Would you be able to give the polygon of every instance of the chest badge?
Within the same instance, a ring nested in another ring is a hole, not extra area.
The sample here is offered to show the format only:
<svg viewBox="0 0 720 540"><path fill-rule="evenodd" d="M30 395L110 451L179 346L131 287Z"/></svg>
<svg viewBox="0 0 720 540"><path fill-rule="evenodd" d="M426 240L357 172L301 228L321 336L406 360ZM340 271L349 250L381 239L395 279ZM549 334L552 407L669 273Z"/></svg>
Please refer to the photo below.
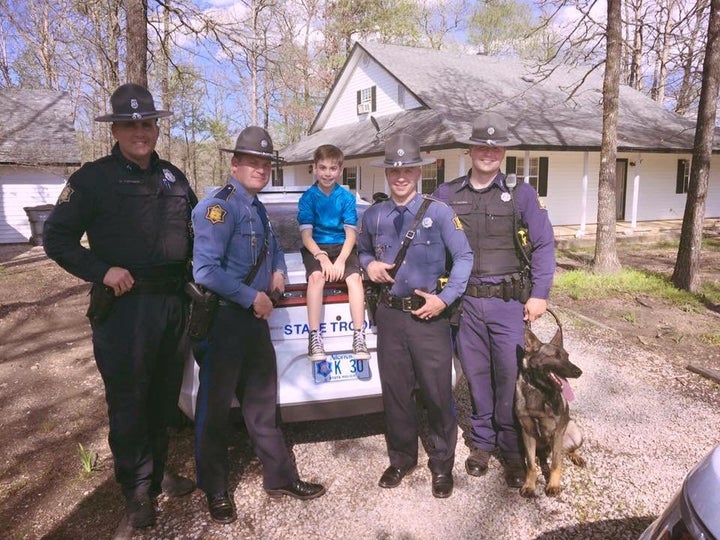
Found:
<svg viewBox="0 0 720 540"><path fill-rule="evenodd" d="M431 227L432 227L433 223L432 219L429 217L424 217L422 220L421 224L423 228L427 229Z"/></svg>
<svg viewBox="0 0 720 540"><path fill-rule="evenodd" d="M512 198L511 194L507 192L503 192L500 197L503 202L509 202Z"/></svg>
<svg viewBox="0 0 720 540"><path fill-rule="evenodd" d="M218 204L215 204L207 209L205 218L213 224L213 225L224 222L227 211Z"/></svg>
<svg viewBox="0 0 720 540"><path fill-rule="evenodd" d="M163 186L167 189L171 189L173 184L177 181L175 177L171 171L167 169L163 169L163 180L162 178Z"/></svg>
<svg viewBox="0 0 720 540"><path fill-rule="evenodd" d="M452 221L454 225L456 230L463 230L463 226L461 221L459 217L456 215L455 214Z"/></svg>

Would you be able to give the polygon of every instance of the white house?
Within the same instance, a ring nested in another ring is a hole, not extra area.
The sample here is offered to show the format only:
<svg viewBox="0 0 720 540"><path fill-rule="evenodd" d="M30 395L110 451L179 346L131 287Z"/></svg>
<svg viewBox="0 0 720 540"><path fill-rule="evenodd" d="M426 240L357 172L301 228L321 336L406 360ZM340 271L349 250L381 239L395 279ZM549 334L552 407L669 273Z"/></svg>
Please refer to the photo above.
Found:
<svg viewBox="0 0 720 540"><path fill-rule="evenodd" d="M422 192L431 193L438 184L465 174L471 166L466 148L455 141L469 138L473 119L482 110L492 110L504 115L522 146L508 149L505 170L514 173L537 188L555 225L578 225L577 234L583 235L586 224L596 222L602 124L602 78L564 65L544 76L519 60L371 43L356 43L305 138L281 150L284 184L311 184L310 166L315 148L321 144L335 144L346 153L344 183L368 201L376 191L387 191L382 170L368 164L383 153L383 137L403 130L420 139L422 149L438 158L437 164L424 167ZM617 167L617 219L635 226L638 221L683 218L695 126L694 122L665 109L641 93L623 85L620 97ZM713 154L709 190L706 205L706 217L720 217L720 158ZM720 137L716 135L715 153L720 151ZM581 84L570 97L570 90Z"/></svg>
<svg viewBox="0 0 720 540"><path fill-rule="evenodd" d="M47 90L0 89L0 198L0 243L16 243L27 242L31 236L31 225L24 208L55 203L70 172L80 164L80 152L72 120L72 108L69 97L66 93Z"/></svg>

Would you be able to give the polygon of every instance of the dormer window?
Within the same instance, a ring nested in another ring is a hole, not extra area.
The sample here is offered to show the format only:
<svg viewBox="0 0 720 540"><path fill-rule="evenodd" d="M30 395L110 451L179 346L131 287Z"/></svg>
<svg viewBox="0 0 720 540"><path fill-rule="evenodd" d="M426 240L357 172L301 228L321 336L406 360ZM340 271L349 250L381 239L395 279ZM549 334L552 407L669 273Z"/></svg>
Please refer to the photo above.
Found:
<svg viewBox="0 0 720 540"><path fill-rule="evenodd" d="M365 88L357 91L357 115L368 114L376 111L376 85L371 87Z"/></svg>

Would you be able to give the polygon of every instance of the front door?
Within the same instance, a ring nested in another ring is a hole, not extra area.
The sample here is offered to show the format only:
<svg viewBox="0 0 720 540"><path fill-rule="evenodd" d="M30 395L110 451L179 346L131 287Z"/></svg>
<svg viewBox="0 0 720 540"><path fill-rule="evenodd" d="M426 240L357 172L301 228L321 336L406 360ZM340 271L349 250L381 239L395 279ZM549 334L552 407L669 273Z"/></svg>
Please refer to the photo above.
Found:
<svg viewBox="0 0 720 540"><path fill-rule="evenodd" d="M626 188L627 190L627 177L628 159L618 159L616 162L616 221L625 221Z"/></svg>

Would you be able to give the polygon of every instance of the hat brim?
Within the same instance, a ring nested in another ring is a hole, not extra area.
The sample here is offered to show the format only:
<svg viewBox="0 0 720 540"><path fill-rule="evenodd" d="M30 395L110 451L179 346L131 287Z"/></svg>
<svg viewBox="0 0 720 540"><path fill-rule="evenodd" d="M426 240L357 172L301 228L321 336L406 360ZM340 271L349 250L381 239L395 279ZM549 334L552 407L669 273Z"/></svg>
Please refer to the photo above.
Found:
<svg viewBox="0 0 720 540"><path fill-rule="evenodd" d="M485 140L469 138L469 139L458 141L459 144L470 146L497 147L511 147L518 146L521 144L518 140L510 138L503 140Z"/></svg>
<svg viewBox="0 0 720 540"><path fill-rule="evenodd" d="M96 117L94 120L98 122L130 122L168 117L174 114L170 111L160 110L161 111L156 111L144 113L122 114L109 114Z"/></svg>
<svg viewBox="0 0 720 540"><path fill-rule="evenodd" d="M244 149L240 149L232 148L234 149L224 148L220 148L221 151L236 154L246 154L250 155L263 157L271 160L272 161L280 161L281 159L273 153L261 152L250 150Z"/></svg>
<svg viewBox="0 0 720 540"><path fill-rule="evenodd" d="M419 167L423 165L430 164L436 162L437 158L422 158L418 161L408 162L391 162L384 160L380 160L371 162L370 165L375 167L386 168L396 168L415 167Z"/></svg>

